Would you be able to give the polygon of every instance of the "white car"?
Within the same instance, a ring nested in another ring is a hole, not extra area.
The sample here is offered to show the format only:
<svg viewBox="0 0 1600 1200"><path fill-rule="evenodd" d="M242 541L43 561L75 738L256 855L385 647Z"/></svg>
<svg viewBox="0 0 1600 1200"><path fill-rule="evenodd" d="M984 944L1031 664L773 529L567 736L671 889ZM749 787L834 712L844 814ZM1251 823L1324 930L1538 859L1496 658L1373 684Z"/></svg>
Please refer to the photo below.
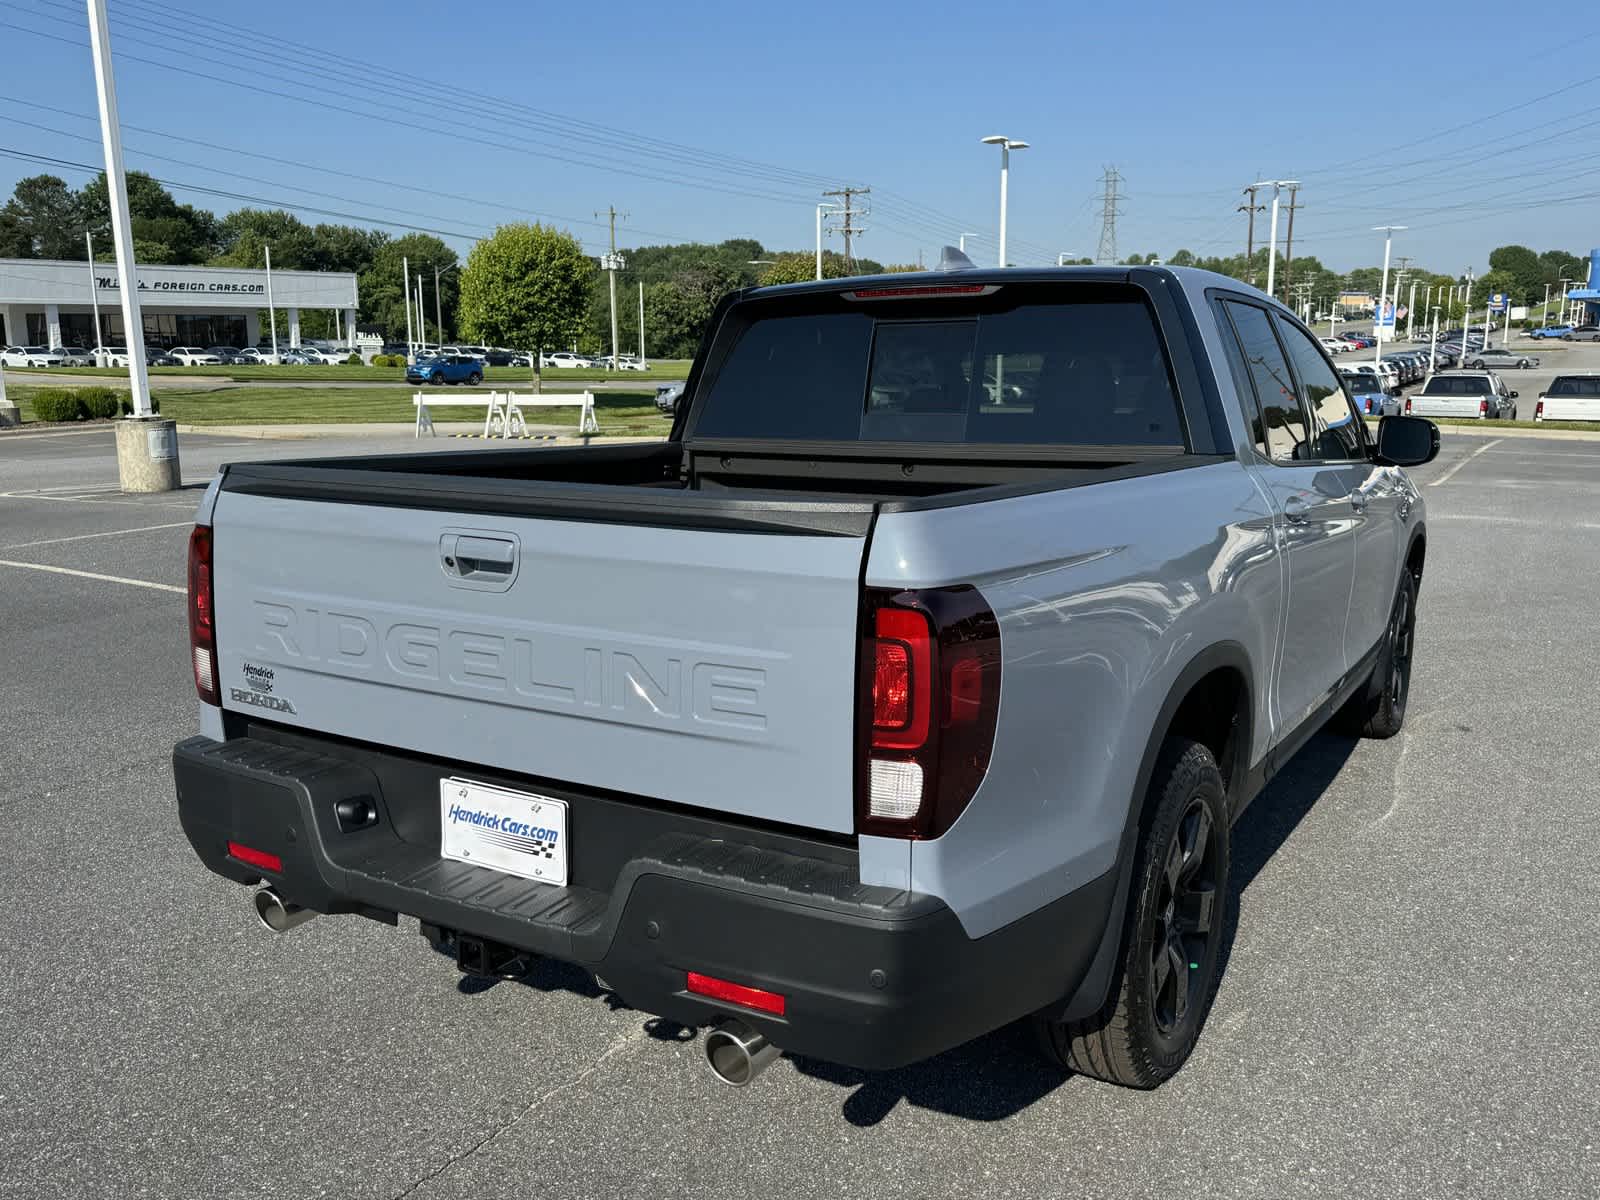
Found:
<svg viewBox="0 0 1600 1200"><path fill-rule="evenodd" d="M91 356L94 360L95 364L104 367L128 367L128 347L121 345L117 346L98 346L91 352Z"/></svg>
<svg viewBox="0 0 1600 1200"><path fill-rule="evenodd" d="M43 346L9 346L0 351L0 363L12 367L53 367L66 365L65 357L59 351L55 351Z"/></svg>
<svg viewBox="0 0 1600 1200"><path fill-rule="evenodd" d="M640 360L637 356L629 354L618 355L617 368L621 370L645 372L649 370L648 365Z"/></svg>
<svg viewBox="0 0 1600 1200"><path fill-rule="evenodd" d="M186 366L221 365L221 359L216 355L208 353L204 348L180 346L166 352L181 365Z"/></svg>
<svg viewBox="0 0 1600 1200"><path fill-rule="evenodd" d="M55 347L52 351L61 355L66 366L79 367L86 367L94 365L94 361L89 352L79 347Z"/></svg>
<svg viewBox="0 0 1600 1200"><path fill-rule="evenodd" d="M295 352L308 361L317 365L339 365L343 363L348 355L341 355L313 346L303 344L295 349Z"/></svg>
<svg viewBox="0 0 1600 1200"><path fill-rule="evenodd" d="M238 357L246 359L253 365L273 365L278 361L270 349L266 350L255 347L248 347L236 352Z"/></svg>
<svg viewBox="0 0 1600 1200"><path fill-rule="evenodd" d="M1318 339L1323 347L1331 354L1338 354L1345 353L1351 348L1351 344L1335 337L1325 336Z"/></svg>
<svg viewBox="0 0 1600 1200"><path fill-rule="evenodd" d="M590 358L566 351L560 351L545 355L540 355L540 367L557 368L592 368L596 365Z"/></svg>
<svg viewBox="0 0 1600 1200"><path fill-rule="evenodd" d="M1535 421L1556 420L1581 421L1600 421L1600 375L1568 375L1557 376L1546 391L1538 396L1534 416Z"/></svg>

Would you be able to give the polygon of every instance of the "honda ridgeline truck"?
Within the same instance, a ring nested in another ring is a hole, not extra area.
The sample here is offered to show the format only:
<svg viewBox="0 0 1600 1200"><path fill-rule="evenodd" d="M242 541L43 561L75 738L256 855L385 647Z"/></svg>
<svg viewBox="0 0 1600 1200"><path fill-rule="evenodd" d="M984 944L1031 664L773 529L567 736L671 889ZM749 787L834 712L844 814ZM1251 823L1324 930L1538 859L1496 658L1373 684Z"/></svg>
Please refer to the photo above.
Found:
<svg viewBox="0 0 1600 1200"><path fill-rule="evenodd" d="M256 914L280 932L320 913L418 919L424 935L471 973L514 974L538 954L582 965L630 1006L698 1028L719 1078L747 1083L782 1050L864 1068L891 1068L933 1055L1022 1017L1035 1021L1046 1053L1077 1071L1138 1088L1158 1085L1191 1053L1218 980L1232 825L1276 770L1331 716L1373 737L1394 735L1405 716L1426 535L1422 498L1400 467L1433 458L1439 435L1430 421L1393 415L1368 432L1316 337L1280 305L1228 278L1167 268L959 269L743 291L718 307L665 442L575 449L475 451L229 465L204 495L189 552L190 625L201 734L175 747L176 794L186 834L208 868L256 891Z"/></svg>

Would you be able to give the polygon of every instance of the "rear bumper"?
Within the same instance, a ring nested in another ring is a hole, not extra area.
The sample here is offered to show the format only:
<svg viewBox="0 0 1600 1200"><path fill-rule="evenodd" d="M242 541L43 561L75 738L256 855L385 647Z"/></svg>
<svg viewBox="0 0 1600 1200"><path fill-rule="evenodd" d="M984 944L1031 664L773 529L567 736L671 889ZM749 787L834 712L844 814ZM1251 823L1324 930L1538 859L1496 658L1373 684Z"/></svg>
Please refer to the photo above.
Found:
<svg viewBox="0 0 1600 1200"><path fill-rule="evenodd" d="M221 742L196 737L174 748L174 770L182 827L206 867L243 885L266 880L287 900L322 913L355 912L385 920L402 913L439 928L578 964L601 976L629 1005L691 1026L736 1014L788 1051L868 1069L891 1068L930 1057L1071 994L1086 975L1111 909L1114 872L983 938L968 938L952 910L933 897L860 884L853 849L608 797L588 797L541 783L473 771L475 777L568 800L573 883L564 890L439 858L438 781L461 768L365 747L244 738ZM782 1018L687 993L685 973L692 970L779 993L787 1000ZM365 797L378 813L374 825L341 831L335 805ZM229 856L230 840L280 856L282 871L264 871Z"/></svg>

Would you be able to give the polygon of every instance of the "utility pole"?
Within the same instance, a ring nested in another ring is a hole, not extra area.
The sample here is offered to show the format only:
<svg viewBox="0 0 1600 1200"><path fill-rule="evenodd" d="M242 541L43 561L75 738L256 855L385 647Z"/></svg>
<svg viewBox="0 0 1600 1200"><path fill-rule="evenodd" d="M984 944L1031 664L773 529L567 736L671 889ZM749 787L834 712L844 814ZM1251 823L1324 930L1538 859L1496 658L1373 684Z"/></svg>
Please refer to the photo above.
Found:
<svg viewBox="0 0 1600 1200"><path fill-rule="evenodd" d="M1243 189L1243 193L1248 197L1247 202L1237 207L1236 211L1245 211L1248 215L1247 234L1246 269L1249 273L1249 283L1254 287L1255 281L1253 268L1254 232L1255 213L1265 211L1267 206L1256 203L1256 192L1264 185L1258 182Z"/></svg>
<svg viewBox="0 0 1600 1200"><path fill-rule="evenodd" d="M605 214L596 213L596 217L608 214L610 234L609 240L610 250L602 265L609 275L611 327L611 370L618 371L618 323L616 299L616 272L624 264L616 249L615 226L618 213L612 204ZM622 217L628 218L625 212Z"/></svg>
<svg viewBox="0 0 1600 1200"><path fill-rule="evenodd" d="M1116 219L1120 215L1118 186L1123 180L1115 166L1106 168L1102 176L1103 189L1102 202L1102 228L1096 254L1096 263L1115 263L1117 258Z"/></svg>
<svg viewBox="0 0 1600 1200"><path fill-rule="evenodd" d="M638 283L639 333L639 355L641 363L648 366L645 344L644 303L643 286L642 279Z"/></svg>
<svg viewBox="0 0 1600 1200"><path fill-rule="evenodd" d="M1285 284L1286 294L1292 287L1292 244L1294 221L1294 214L1299 206L1296 200L1299 184L1290 184L1290 202L1288 208L1288 223L1286 236L1285 257Z"/></svg>
<svg viewBox="0 0 1600 1200"><path fill-rule="evenodd" d="M413 331L412 312L410 302L410 282L408 258L403 255L403 293L406 311L408 354L415 358L415 343ZM275 322L274 324L274 359L276 360ZM268 264L270 272L270 251L268 257ZM269 314L271 309L271 304L269 299Z"/></svg>
<svg viewBox="0 0 1600 1200"><path fill-rule="evenodd" d="M846 187L823 192L824 196L842 198L842 204L839 208L839 214L843 220L844 255L846 260L846 271L850 274L854 273L852 242L853 238L865 232L865 226L856 224L856 218L864 218L870 215L870 210L852 207L853 197L869 195L871 188Z"/></svg>

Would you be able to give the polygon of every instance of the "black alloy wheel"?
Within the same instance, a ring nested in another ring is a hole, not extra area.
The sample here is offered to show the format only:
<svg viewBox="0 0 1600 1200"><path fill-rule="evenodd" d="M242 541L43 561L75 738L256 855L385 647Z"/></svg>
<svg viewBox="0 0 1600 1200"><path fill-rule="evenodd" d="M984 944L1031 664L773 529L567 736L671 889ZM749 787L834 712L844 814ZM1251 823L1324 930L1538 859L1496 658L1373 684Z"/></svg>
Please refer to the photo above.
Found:
<svg viewBox="0 0 1600 1200"><path fill-rule="evenodd" d="M1159 900L1151 907L1150 962L1148 974L1149 1006L1159 1035L1177 1040L1184 1034L1190 1011L1203 1003L1202 991L1210 983L1203 968L1220 932L1221 899L1226 893L1226 880L1217 873L1225 858L1216 842L1212 820L1200 795L1191 797L1169 844L1162 873Z"/></svg>
<svg viewBox="0 0 1600 1200"><path fill-rule="evenodd" d="M1385 685L1385 706L1393 713L1397 724L1403 719L1409 688L1415 627L1414 590L1413 586L1402 586L1396 599L1386 636L1389 673Z"/></svg>

